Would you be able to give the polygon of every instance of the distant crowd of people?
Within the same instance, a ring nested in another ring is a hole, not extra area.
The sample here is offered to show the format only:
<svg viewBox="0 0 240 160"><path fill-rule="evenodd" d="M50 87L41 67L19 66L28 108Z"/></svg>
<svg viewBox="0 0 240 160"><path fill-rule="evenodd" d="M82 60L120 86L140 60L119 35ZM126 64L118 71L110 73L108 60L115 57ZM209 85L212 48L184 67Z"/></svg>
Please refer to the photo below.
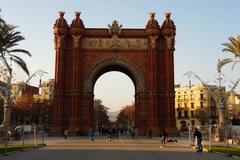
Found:
<svg viewBox="0 0 240 160"><path fill-rule="evenodd" d="M116 138L119 138L119 135L123 136L128 134L132 136L131 137L132 139L136 139L138 136L138 130L135 128L125 129L127 128L123 128L117 127L119 128L112 127L114 128L107 128L103 127L98 129L98 135L101 136L107 136L107 139L109 143ZM196 127L194 134L194 142L196 138L197 146L197 152L202 152L203 148L202 147L202 134ZM160 137L161 146L159 147L164 147L167 141L168 142L178 142L177 139L170 138L165 130L162 130ZM92 142L94 142L95 138L95 131L92 127L89 131L89 135L91 143ZM68 130L65 130L63 131L64 137L66 140L68 136ZM152 138L152 130L149 130L148 133L148 137L151 138Z"/></svg>

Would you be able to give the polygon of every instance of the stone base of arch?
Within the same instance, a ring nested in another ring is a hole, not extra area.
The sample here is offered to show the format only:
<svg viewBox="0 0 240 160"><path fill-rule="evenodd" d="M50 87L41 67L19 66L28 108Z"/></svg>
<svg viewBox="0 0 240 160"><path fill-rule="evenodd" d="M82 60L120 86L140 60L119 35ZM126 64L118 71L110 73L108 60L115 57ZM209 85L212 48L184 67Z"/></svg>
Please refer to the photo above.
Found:
<svg viewBox="0 0 240 160"><path fill-rule="evenodd" d="M51 127L50 134L52 136L59 136L63 135L63 128L59 126L53 126L55 127Z"/></svg>
<svg viewBox="0 0 240 160"><path fill-rule="evenodd" d="M167 128L166 126L166 131L169 135L174 136L179 136L179 133L176 127L177 126L168 126Z"/></svg>

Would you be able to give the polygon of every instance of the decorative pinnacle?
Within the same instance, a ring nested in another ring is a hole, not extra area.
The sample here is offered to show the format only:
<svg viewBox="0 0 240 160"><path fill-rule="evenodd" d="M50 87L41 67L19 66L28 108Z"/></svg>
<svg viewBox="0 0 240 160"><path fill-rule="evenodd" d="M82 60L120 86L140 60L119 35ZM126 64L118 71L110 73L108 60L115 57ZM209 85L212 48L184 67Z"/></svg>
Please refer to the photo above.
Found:
<svg viewBox="0 0 240 160"><path fill-rule="evenodd" d="M156 13L154 12L150 12L149 14L151 19L154 19Z"/></svg>
<svg viewBox="0 0 240 160"><path fill-rule="evenodd" d="M170 18L171 14L171 12L166 12L166 14L165 12L166 18Z"/></svg>
<svg viewBox="0 0 240 160"><path fill-rule="evenodd" d="M63 18L65 13L64 11L60 11L58 12L61 18Z"/></svg>
<svg viewBox="0 0 240 160"><path fill-rule="evenodd" d="M79 11L75 11L75 14L77 18L80 17L81 12Z"/></svg>

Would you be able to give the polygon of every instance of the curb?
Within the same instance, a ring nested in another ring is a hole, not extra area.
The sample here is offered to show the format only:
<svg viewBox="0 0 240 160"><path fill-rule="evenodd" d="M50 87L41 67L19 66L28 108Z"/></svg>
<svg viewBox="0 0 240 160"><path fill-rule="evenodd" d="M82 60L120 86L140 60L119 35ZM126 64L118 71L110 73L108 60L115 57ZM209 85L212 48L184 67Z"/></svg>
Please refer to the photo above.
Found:
<svg viewBox="0 0 240 160"><path fill-rule="evenodd" d="M207 149L202 149L206 152L211 153L217 153L223 155L225 155L227 157L231 157L235 159L240 159L240 156L233 155L228 153L224 153L215 151L211 151L210 149L210 151ZM194 147L193 147L194 149L196 148Z"/></svg>
<svg viewBox="0 0 240 160"><path fill-rule="evenodd" d="M22 148L18 150L5 153L1 154L0 153L0 157L2 157L9 156L16 153L21 152L27 151L33 149L38 149L46 146L46 144L39 144L39 145L32 147L22 147Z"/></svg>

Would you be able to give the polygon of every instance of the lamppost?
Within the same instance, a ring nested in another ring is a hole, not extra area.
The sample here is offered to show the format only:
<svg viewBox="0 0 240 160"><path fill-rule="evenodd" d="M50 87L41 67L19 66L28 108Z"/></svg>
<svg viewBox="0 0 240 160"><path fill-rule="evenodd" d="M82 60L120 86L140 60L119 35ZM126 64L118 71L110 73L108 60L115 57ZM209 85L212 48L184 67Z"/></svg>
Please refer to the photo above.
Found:
<svg viewBox="0 0 240 160"><path fill-rule="evenodd" d="M3 129L4 135L5 145L7 148L8 131L10 125L11 111L12 107L11 107L13 99L15 99L17 95L21 92L20 91L19 89L11 98L11 86L12 76L12 72L11 70L8 77L7 75L7 81L6 94L4 100L4 106L3 104L4 110L3 121L1 126L0 127L1 128ZM35 72L24 82L22 87L20 88L25 88L27 83L34 77L37 75L41 76L46 73L48 73L42 70L38 70Z"/></svg>
<svg viewBox="0 0 240 160"><path fill-rule="evenodd" d="M216 93L210 89L208 85L195 73L192 71L190 71L184 74L185 75L189 77L189 76L193 76L198 79L201 83L208 91L211 96L215 102L217 106L218 110L219 118L218 122L219 126L220 129L224 130L226 129L225 112L226 106L225 108L225 103L230 95L230 94L237 86L240 81L240 79L239 79L235 82L233 86L228 93L224 96L223 94L221 82L222 79L221 74L221 70L218 70L218 76L217 81L218 79L218 92Z"/></svg>

